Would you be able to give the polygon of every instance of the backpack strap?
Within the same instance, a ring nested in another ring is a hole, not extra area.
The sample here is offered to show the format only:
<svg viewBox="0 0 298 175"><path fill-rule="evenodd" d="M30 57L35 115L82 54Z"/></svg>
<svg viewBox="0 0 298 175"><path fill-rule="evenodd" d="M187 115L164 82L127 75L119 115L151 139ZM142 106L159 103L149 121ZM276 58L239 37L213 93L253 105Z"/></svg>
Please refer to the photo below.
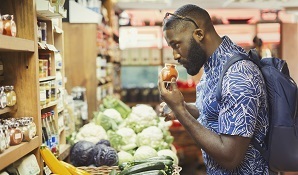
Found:
<svg viewBox="0 0 298 175"><path fill-rule="evenodd" d="M244 60L249 60L253 62L255 64L260 68L261 66L260 60L257 52L256 49L250 49L248 53L249 56L247 56L243 54L237 54L232 56L232 58L227 61L223 67L223 69L221 75L220 75L216 91L216 97L217 101L221 101L222 97L221 96L222 88L222 84L223 78L226 72L232 64L236 63L237 61Z"/></svg>
<svg viewBox="0 0 298 175"><path fill-rule="evenodd" d="M238 61L245 60L245 59L249 59L249 57L243 54L235 54L237 55L233 55L232 58L231 58L227 61L223 67L223 69L219 78L219 79L216 91L216 98L218 102L220 102L222 98L222 93L221 95L222 89L222 84L223 78L226 72L229 68L232 65Z"/></svg>

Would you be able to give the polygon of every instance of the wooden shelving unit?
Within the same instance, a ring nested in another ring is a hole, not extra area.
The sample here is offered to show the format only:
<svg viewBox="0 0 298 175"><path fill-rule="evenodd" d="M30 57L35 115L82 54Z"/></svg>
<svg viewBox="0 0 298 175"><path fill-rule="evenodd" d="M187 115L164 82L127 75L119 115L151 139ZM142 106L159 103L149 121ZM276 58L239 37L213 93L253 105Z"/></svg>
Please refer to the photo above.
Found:
<svg viewBox="0 0 298 175"><path fill-rule="evenodd" d="M37 127L37 136L32 140L28 142L23 142L16 146L11 146L2 153L0 153L0 171L12 163L31 153L35 154L41 167L42 167L42 163L39 152L39 148L42 139L41 134L41 121L40 116L39 95L38 72L38 62L37 40L35 0L24 1L12 0L3 0L0 7L1 14L9 14L14 15L14 19L16 23L17 31L16 37L13 37L0 35L0 58L3 63L4 73L4 78L0 83L1 86L6 85L13 85L17 96L16 111L9 108L2 109L0 113L0 118L7 117L7 116L17 118L27 116L32 116Z"/></svg>
<svg viewBox="0 0 298 175"><path fill-rule="evenodd" d="M54 30L52 23L53 16L59 16L60 24L62 24L61 19L65 13L62 7L58 13L51 11L52 15L47 14L41 13L36 9L41 0L28 0L24 1L14 0L2 0L0 8L1 14L8 14L13 15L17 28L17 33L16 37L0 35L0 58L3 63L4 73L0 78L0 86L13 85L17 96L17 104L13 107L7 107L3 109L0 109L0 119L8 117L17 118L28 116L33 117L33 120L37 127L36 136L28 142L22 142L20 145L12 146L0 153L0 172L4 170L8 166L29 154L35 154L41 170L41 174L43 174L43 162L39 152L39 148L42 143L41 114L42 111L53 110L57 113L57 101L44 105L40 105L40 90L39 83L45 81L56 79L55 70L51 76L44 78L39 78L39 52L46 52L39 45L37 39L37 20L44 20L48 25L48 42L62 52L63 52L63 34L62 25L58 27ZM58 30L60 32L59 37L55 37ZM47 47L47 51L52 52L51 47ZM58 119L58 114L55 114L56 122ZM67 152L62 154L67 155ZM59 138L62 140L66 138Z"/></svg>

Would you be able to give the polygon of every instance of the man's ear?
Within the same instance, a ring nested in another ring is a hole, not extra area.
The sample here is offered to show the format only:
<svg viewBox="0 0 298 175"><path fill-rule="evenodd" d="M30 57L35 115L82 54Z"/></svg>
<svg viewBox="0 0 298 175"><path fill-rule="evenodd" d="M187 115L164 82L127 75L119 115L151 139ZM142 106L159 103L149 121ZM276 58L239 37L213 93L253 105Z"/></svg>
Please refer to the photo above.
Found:
<svg viewBox="0 0 298 175"><path fill-rule="evenodd" d="M202 29L198 28L199 29L195 29L193 33L193 35L194 39L198 42L201 42L203 40L204 36L204 31Z"/></svg>

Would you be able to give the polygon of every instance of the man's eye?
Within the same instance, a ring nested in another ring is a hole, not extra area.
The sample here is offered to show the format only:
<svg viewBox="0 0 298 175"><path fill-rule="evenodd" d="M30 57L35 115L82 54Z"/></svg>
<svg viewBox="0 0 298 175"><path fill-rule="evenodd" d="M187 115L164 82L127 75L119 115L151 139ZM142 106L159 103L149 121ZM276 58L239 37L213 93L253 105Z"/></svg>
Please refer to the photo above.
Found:
<svg viewBox="0 0 298 175"><path fill-rule="evenodd" d="M173 44L173 48L176 49L180 47L180 45L178 44Z"/></svg>

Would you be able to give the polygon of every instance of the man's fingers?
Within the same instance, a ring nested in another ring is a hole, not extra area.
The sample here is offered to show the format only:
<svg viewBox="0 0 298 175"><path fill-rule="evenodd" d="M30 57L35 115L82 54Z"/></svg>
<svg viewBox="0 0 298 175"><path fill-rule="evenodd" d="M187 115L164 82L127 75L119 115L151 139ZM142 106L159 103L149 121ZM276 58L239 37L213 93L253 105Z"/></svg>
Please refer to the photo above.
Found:
<svg viewBox="0 0 298 175"><path fill-rule="evenodd" d="M171 80L171 84L172 90L176 90L178 88L177 85L176 79L174 76Z"/></svg>

